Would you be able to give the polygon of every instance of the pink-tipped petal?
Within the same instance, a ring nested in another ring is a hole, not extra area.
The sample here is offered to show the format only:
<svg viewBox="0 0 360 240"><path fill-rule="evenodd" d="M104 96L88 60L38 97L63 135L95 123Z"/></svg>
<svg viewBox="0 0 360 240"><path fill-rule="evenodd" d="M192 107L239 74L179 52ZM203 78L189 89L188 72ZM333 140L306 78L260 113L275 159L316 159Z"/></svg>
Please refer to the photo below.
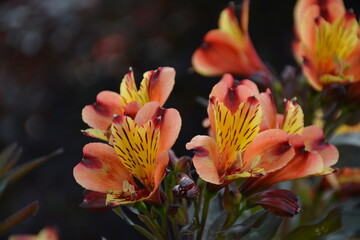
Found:
<svg viewBox="0 0 360 240"><path fill-rule="evenodd" d="M82 111L82 115L83 121L93 128L100 129L105 131L110 126L114 114L122 114L123 110L120 104L120 97L117 93L109 91L101 91L97 96L95 104L85 106Z"/></svg>
<svg viewBox="0 0 360 240"><path fill-rule="evenodd" d="M237 41L229 36L231 35L219 30L212 30L205 35L203 43L195 52L192 58L192 64L196 72L206 76L214 76L223 74L228 72L229 73L237 74L246 76L250 76L254 71L248 63L246 57L242 54Z"/></svg>
<svg viewBox="0 0 360 240"><path fill-rule="evenodd" d="M158 203L160 202L160 193L158 190L162 180L165 176L166 172L166 167L168 166L169 160L169 155L168 151L163 151L159 153L156 160L154 171L154 188L152 192L149 195L147 199L153 202Z"/></svg>
<svg viewBox="0 0 360 240"><path fill-rule="evenodd" d="M175 81L175 71L173 68L169 67L160 67L155 71L154 71L152 75L151 75L149 91L150 91L150 101L155 101L159 102L160 106L163 106L165 102L169 96L173 88Z"/></svg>
<svg viewBox="0 0 360 240"><path fill-rule="evenodd" d="M339 157L339 153L336 147L333 145L327 142L324 136L323 132L321 128L317 126L311 126L304 128L302 135L304 141L306 149L310 151L319 153L323 159L325 167L329 167L337 163Z"/></svg>
<svg viewBox="0 0 360 240"><path fill-rule="evenodd" d="M194 150L195 154L193 158L193 163L199 176L204 180L210 183L217 184L221 184L219 174L217 168L219 155L216 143L213 139L207 136L196 136L190 142L186 144L186 150Z"/></svg>
<svg viewBox="0 0 360 240"><path fill-rule="evenodd" d="M147 122L152 118L156 116L158 111L162 111L158 102L148 102L150 103L146 103L137 113L134 119L135 123L139 126L141 126Z"/></svg>
<svg viewBox="0 0 360 240"><path fill-rule="evenodd" d="M267 89L267 91L260 94L260 99L259 97L261 107L263 111L263 119L261 125L261 130L272 129L274 129L279 128L279 124L278 124L276 108L270 89Z"/></svg>
<svg viewBox="0 0 360 240"><path fill-rule="evenodd" d="M270 172L274 171L283 167L291 160L295 153L294 150L289 143L289 135L285 132L281 130L277 129L272 129L259 133L251 143L250 143L243 156L244 166L243 168L247 170L257 169L262 169L266 172Z"/></svg>
<svg viewBox="0 0 360 240"><path fill-rule="evenodd" d="M133 102L128 103L125 108L124 113L124 115L131 117L133 119L134 119L137 113L141 108L141 104L140 103L136 101L131 101Z"/></svg>
<svg viewBox="0 0 360 240"><path fill-rule="evenodd" d="M181 127L182 123L181 118L179 112L175 109L163 109L162 111L160 129L160 134L159 151L169 150L174 144L176 140L178 137Z"/></svg>
<svg viewBox="0 0 360 240"><path fill-rule="evenodd" d="M106 144L98 143L90 143L85 145L83 149L83 161L78 164L73 170L74 176L77 182L86 189L98 192L102 192L104 193L110 190L116 190L121 191L123 181L126 180L133 183L133 180L131 174L123 165L119 160L117 155L112 147Z"/></svg>

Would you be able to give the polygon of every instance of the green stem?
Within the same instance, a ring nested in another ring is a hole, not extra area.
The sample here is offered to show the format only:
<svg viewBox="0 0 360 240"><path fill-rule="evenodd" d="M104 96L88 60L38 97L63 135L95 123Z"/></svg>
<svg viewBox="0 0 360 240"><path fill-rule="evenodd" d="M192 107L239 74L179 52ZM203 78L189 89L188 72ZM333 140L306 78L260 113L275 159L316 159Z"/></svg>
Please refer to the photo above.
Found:
<svg viewBox="0 0 360 240"><path fill-rule="evenodd" d="M233 212L229 212L225 223L222 229L223 230L225 230L231 227L237 220L246 209L247 208L246 204L243 206L234 213Z"/></svg>
<svg viewBox="0 0 360 240"><path fill-rule="evenodd" d="M151 214L148 210L144 202L139 202L135 205L138 210L145 214L146 217L149 221L153 227L153 232L158 238L159 239L166 239L166 237L159 224L157 220Z"/></svg>
<svg viewBox="0 0 360 240"><path fill-rule="evenodd" d="M167 233L168 232L167 219L167 208L165 204L160 210L160 216L162 231L163 233Z"/></svg>
<svg viewBox="0 0 360 240"><path fill-rule="evenodd" d="M175 238L175 240L179 240L179 231L176 219L175 218L171 218L171 220L173 231Z"/></svg>
<svg viewBox="0 0 360 240"><path fill-rule="evenodd" d="M193 199L194 209L194 216L196 220L197 224L200 224L199 219L199 203L197 199L195 199L194 201Z"/></svg>
<svg viewBox="0 0 360 240"><path fill-rule="evenodd" d="M200 224L200 228L197 233L197 240L201 240L202 239L202 235L204 230L207 218L209 208L210 204L210 201L216 196L217 192L213 193L214 192L209 192L205 186L204 190L203 205L201 220Z"/></svg>
<svg viewBox="0 0 360 240"><path fill-rule="evenodd" d="M333 121L329 121L325 124L324 129L325 135L327 139L329 139L340 125L344 124L350 117L351 115L348 111L344 110L343 111L339 117Z"/></svg>
<svg viewBox="0 0 360 240"><path fill-rule="evenodd" d="M154 236L145 229L139 225L136 224L130 220L122 210L121 207L118 207L113 209L113 211L119 216L128 224L134 228L141 234L145 237L150 240L154 240L156 239L155 236Z"/></svg>

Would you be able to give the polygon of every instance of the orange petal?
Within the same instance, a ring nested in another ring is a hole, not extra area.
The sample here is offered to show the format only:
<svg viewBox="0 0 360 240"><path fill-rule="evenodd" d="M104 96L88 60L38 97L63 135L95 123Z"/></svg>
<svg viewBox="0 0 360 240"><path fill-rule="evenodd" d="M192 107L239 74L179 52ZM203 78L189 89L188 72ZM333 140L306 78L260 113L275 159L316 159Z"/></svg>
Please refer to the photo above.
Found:
<svg viewBox="0 0 360 240"><path fill-rule="evenodd" d="M249 188L253 191L265 188L265 187L270 186L276 183L297 179L319 174L323 171L324 167L321 156L319 154L306 151L302 151L293 158L288 164L288 165L281 169L274 172L270 173L265 176L253 181L253 185Z"/></svg>
<svg viewBox="0 0 360 240"><path fill-rule="evenodd" d="M134 121L138 126L142 126L152 118L155 117L157 117L157 112L161 110L160 106L158 102L148 102L150 103L146 103L137 113L134 119Z"/></svg>
<svg viewBox="0 0 360 240"><path fill-rule="evenodd" d="M219 29L225 33L226 33L232 38L236 41L237 41L239 45L243 45L244 34L240 28L238 19L237 18L233 7L229 6L222 11L219 18ZM248 32L244 33L247 34L247 33Z"/></svg>
<svg viewBox="0 0 360 240"><path fill-rule="evenodd" d="M213 139L207 136L195 136L190 142L186 144L186 150L194 150L195 154L193 158L193 163L199 176L204 180L210 183L217 184L221 184L221 183L217 167L218 165L218 161L219 155L216 143Z"/></svg>
<svg viewBox="0 0 360 240"><path fill-rule="evenodd" d="M261 125L261 130L272 129L278 128L279 125L277 119L277 113L275 104L270 89L267 89L267 91L260 94L260 95L259 99L263 114L263 117Z"/></svg>
<svg viewBox="0 0 360 240"><path fill-rule="evenodd" d="M117 93L109 91L102 91L97 95L96 99L96 103L93 105L88 105L84 107L82 111L82 115L83 121L93 128L99 129L104 131L108 129L111 124L112 120L114 114L122 114L123 110L120 105L120 97Z"/></svg>
<svg viewBox="0 0 360 240"><path fill-rule="evenodd" d="M275 172L269 174L269 179L266 180L270 186L271 182L271 184L305 177L319 174L323 171L324 167L321 156L319 154L306 151L303 151L294 158L291 161L287 166Z"/></svg>
<svg viewBox="0 0 360 240"><path fill-rule="evenodd" d="M109 190L115 190L122 191L122 184L125 180L129 182L134 183L130 172L123 166L115 152L113 148L107 144L97 143L90 143L85 145L83 149L83 161L78 164L73 170L74 176L77 182L86 189L98 192L102 192L104 193Z"/></svg>
<svg viewBox="0 0 360 240"><path fill-rule="evenodd" d="M304 128L302 135L302 136L304 140L305 146L308 151L315 152L320 154L324 162L324 167L329 167L337 163L339 157L339 153L336 147L325 140L323 132L321 128L317 126L311 126Z"/></svg>
<svg viewBox="0 0 360 240"><path fill-rule="evenodd" d="M295 152L289 143L289 135L285 132L279 129L272 129L259 133L255 138L249 145L245 152L243 157L244 165L244 169L250 172L254 169L263 169L264 172L271 172L281 168L285 166L288 162L294 156Z"/></svg>
<svg viewBox="0 0 360 240"><path fill-rule="evenodd" d="M149 89L150 101L155 101L159 102L160 106L163 106L165 102L169 96L173 88L175 81L175 71L173 68L169 67L160 67L156 70L152 72L149 83Z"/></svg>
<svg viewBox="0 0 360 240"><path fill-rule="evenodd" d="M165 176L166 172L166 168L168 165L169 159L169 155L168 151L162 151L162 152L158 154L155 165L154 174L154 189L149 195L147 199L153 202L158 203L161 201L160 198L160 193L158 190L160 186L162 180Z"/></svg>
<svg viewBox="0 0 360 240"><path fill-rule="evenodd" d="M131 101L133 102L128 103L125 108L124 113L124 115L126 115L132 118L133 119L134 119L137 113L141 108L141 104L140 103L136 101Z"/></svg>
<svg viewBox="0 0 360 240"><path fill-rule="evenodd" d="M144 105L138 112L135 118L135 122L140 126L144 124L152 118L158 118L158 123L160 126L160 138L159 147L158 151L160 152L164 150L169 150L174 144L179 134L181 127L181 118L179 112L175 109L164 109L159 107L159 103L155 102L151 102Z"/></svg>
<svg viewBox="0 0 360 240"><path fill-rule="evenodd" d="M59 234L57 230L51 227L46 227L40 231L38 235L13 235L8 238L8 240L58 240L59 238Z"/></svg>
<svg viewBox="0 0 360 240"><path fill-rule="evenodd" d="M248 33L248 24L249 14L250 0L244 0L243 2L242 0L241 10L241 14L240 21L241 27L244 33Z"/></svg>
<svg viewBox="0 0 360 240"><path fill-rule="evenodd" d="M249 67L248 61L239 48L238 42L227 34L219 30L212 30L206 34L204 38L203 43L195 52L192 58L192 64L195 71L205 76L213 76L220 75L226 73L231 73L245 76L249 76L255 71Z"/></svg>
<svg viewBox="0 0 360 240"><path fill-rule="evenodd" d="M230 74L225 74L219 83L214 86L210 94L210 97L216 97L220 102L224 103L227 108L234 114L238 108L240 103L247 101L248 98L252 96L258 95L258 90L255 84L248 80L238 81Z"/></svg>
<svg viewBox="0 0 360 240"><path fill-rule="evenodd" d="M174 144L176 140L178 137L181 127L182 123L181 118L179 112L175 109L163 109L162 112L160 126L160 134L159 151L169 150Z"/></svg>

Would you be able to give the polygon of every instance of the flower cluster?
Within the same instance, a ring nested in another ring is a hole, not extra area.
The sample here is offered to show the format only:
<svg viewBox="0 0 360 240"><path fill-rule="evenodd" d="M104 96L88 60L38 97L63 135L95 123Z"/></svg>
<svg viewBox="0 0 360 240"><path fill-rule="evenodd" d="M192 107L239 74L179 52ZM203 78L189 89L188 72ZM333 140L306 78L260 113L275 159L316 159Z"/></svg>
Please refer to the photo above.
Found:
<svg viewBox="0 0 360 240"><path fill-rule="evenodd" d="M285 96L286 82L273 75L258 56L250 38L248 27L250 0L244 0L239 19L233 4L221 11L218 29L209 31L205 36L201 45L193 54L192 62L195 72L207 76L223 76L210 93L207 107L209 135L196 135L184 146L195 154L192 158L184 156L177 158L171 149L177 139L181 126L181 119L177 110L162 108L174 85L175 70L169 67L161 67L153 71L146 72L138 90L136 86L132 69L122 80L119 93L104 91L98 94L95 104L86 106L82 112L83 121L91 127L83 131L85 135L97 138L105 142L88 143L83 149L83 160L74 169L74 176L77 182L87 190L82 207L102 209L112 209L147 238L168 239L190 234L199 239L206 237L224 236L228 238L245 236L266 219L278 228L282 222L272 216L292 217L302 212L295 191L303 196L313 196L314 205L303 203L306 209L316 208L326 189L330 188L347 193L348 198L354 196L353 186L358 187L358 171L344 169L335 174L334 165L339 161L339 150L326 139L340 129L348 129L347 122L355 106L350 100L360 97L357 83L360 79L358 23L353 13L346 11L341 0L316 1L312 0L298 0L294 13L295 23L295 39L293 43L293 53L302 70L302 75L313 89L308 88L310 99L280 98ZM341 85L347 93L347 99L329 110L329 104L335 98L327 98L328 90ZM214 198L220 198L224 209L219 218L212 223L213 230L208 226ZM146 229L132 222L121 209L126 206L140 218ZM312 188L305 177L323 178L322 184L317 183L318 188ZM292 235L284 224L279 232ZM246 217L255 212L253 218L250 222ZM266 212L259 212L258 206L264 208ZM237 80L234 75L246 78ZM283 183L290 180L290 186ZM319 121L318 112L323 116ZM268 236L275 236L275 231Z"/></svg>
<svg viewBox="0 0 360 240"><path fill-rule="evenodd" d="M160 203L159 186L165 174L165 170L169 160L168 151L172 146L177 138L181 127L181 117L176 109L165 109L161 107L169 96L174 84L175 70L169 67L165 67L145 73L139 90L137 90L132 69L123 79L120 89L120 94L106 91L100 93L95 104L86 106L83 110L83 119L91 128L84 131L85 134L108 142L108 144L102 143L88 143L83 150L83 161L74 168L74 176L78 183L88 190L99 193L96 198L85 198L84 206L92 207L93 200L99 208L99 198L103 197L105 206L114 206L146 200Z"/></svg>

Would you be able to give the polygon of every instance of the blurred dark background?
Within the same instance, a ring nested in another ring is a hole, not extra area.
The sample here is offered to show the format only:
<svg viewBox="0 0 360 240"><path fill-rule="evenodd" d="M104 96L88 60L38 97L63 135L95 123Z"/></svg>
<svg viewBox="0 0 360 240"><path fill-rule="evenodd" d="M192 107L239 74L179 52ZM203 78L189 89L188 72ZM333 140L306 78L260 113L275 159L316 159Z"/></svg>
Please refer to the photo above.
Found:
<svg viewBox="0 0 360 240"><path fill-rule="evenodd" d="M144 72L162 66L170 66L175 68L177 73L175 88L165 107L176 107L182 115L183 127L174 149L178 155L191 154L185 150L184 146L193 136L206 132L201 126L201 121L206 115L205 108L195 101L197 96L207 97L212 87L220 78L206 78L191 72L191 56L207 31L216 28L219 13L228 3L227 1L129 0L31 0L0 1L0 150L15 141L24 148L20 163L44 155L60 148L64 148L64 153L48 162L18 182L8 187L0 201L0 220L34 200L39 200L40 206L38 214L25 221L0 238L6 240L8 235L18 233L36 233L46 225L55 226L60 232L61 239L99 239L103 236L107 239L142 239L140 235L112 212L91 212L78 207L82 200L82 188L73 180L72 169L82 159L82 146L95 140L81 134L80 130L88 127L82 122L81 111L84 106L95 102L96 94L102 90L110 90L118 92L121 79L131 66L134 70L136 78L140 81ZM250 11L250 35L261 58L279 74L286 64L295 65L291 52L290 44L293 37L292 22L292 13L295 1L274 1L252 0ZM357 0L345 1L347 8L352 8L359 16L360 10L360 2Z"/></svg>

